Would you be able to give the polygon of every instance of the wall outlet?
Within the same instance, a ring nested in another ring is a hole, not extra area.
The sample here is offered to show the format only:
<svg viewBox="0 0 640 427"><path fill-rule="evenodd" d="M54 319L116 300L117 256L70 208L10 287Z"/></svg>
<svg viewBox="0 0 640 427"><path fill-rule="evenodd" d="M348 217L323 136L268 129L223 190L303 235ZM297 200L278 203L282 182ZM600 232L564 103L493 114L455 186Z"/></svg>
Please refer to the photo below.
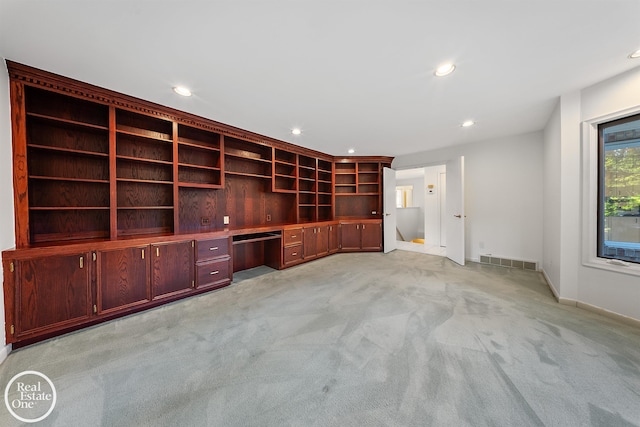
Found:
<svg viewBox="0 0 640 427"><path fill-rule="evenodd" d="M272 215L268 214L266 216L266 221L269 222L271 221L271 216Z"/></svg>
<svg viewBox="0 0 640 427"><path fill-rule="evenodd" d="M210 225L210 218L208 217L201 217L201 224L202 226L206 226Z"/></svg>
<svg viewBox="0 0 640 427"><path fill-rule="evenodd" d="M224 216L223 219L223 223L224 225L228 225L230 222L230 217L228 216Z"/></svg>

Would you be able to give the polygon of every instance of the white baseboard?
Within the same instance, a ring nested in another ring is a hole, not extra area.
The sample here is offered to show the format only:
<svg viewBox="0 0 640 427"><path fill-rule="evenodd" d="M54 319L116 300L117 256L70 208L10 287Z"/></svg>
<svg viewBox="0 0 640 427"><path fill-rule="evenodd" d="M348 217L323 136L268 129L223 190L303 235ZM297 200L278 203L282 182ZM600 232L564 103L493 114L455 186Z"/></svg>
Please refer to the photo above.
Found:
<svg viewBox="0 0 640 427"><path fill-rule="evenodd" d="M577 307L618 321L627 325L640 328L640 320L631 317L607 310L603 308L590 304L583 302L577 301Z"/></svg>
<svg viewBox="0 0 640 427"><path fill-rule="evenodd" d="M616 320L620 321L620 322L631 326L640 327L640 320L631 317L607 310L603 308L587 303L576 300L560 297L557 290L544 270L541 270L548 285L556 300L563 305L573 306L582 309Z"/></svg>
<svg viewBox="0 0 640 427"><path fill-rule="evenodd" d="M3 346L5 347L0 348L0 364L2 364L7 358L12 349L12 345L10 344L8 345Z"/></svg>
<svg viewBox="0 0 640 427"><path fill-rule="evenodd" d="M540 271L542 272L543 276L555 298L558 303L565 305L577 307L578 301L566 298L561 297L555 286L547 274L543 267Z"/></svg>

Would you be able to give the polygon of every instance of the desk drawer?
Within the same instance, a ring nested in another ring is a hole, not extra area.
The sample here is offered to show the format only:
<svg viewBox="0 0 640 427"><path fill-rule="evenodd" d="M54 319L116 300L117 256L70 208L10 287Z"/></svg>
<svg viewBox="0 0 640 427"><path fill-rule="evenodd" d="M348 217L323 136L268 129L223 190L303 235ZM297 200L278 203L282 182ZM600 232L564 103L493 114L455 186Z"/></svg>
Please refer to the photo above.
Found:
<svg viewBox="0 0 640 427"><path fill-rule="evenodd" d="M229 284L230 280L230 274L231 270L230 265L231 261L229 257L228 259L218 260L199 264L196 266L197 280L197 288L208 287L208 286Z"/></svg>
<svg viewBox="0 0 640 427"><path fill-rule="evenodd" d="M287 246L295 244L299 244L302 243L302 228L296 228L294 229L285 229L283 232L283 246Z"/></svg>
<svg viewBox="0 0 640 427"><path fill-rule="evenodd" d="M201 240L197 241L197 261L210 260L218 257L223 256L229 255L229 237L224 237L226 238L221 238L205 240Z"/></svg>
<svg viewBox="0 0 640 427"><path fill-rule="evenodd" d="M287 247L284 248L284 265L291 263L302 260L303 251L302 250L302 245L299 245Z"/></svg>

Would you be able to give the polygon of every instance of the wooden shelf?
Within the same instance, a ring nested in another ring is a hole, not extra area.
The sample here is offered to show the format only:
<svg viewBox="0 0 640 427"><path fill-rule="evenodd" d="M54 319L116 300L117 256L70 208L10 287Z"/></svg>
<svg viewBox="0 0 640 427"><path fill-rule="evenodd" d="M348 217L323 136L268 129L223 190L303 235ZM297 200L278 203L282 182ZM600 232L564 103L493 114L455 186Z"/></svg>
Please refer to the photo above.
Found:
<svg viewBox="0 0 640 427"><path fill-rule="evenodd" d="M169 161L151 159L145 158L128 156L120 155L116 155L116 159L126 160L144 163L160 164L165 165L171 165L174 163Z"/></svg>
<svg viewBox="0 0 640 427"><path fill-rule="evenodd" d="M231 152L226 150L225 151L224 153L225 157L232 157L250 161L260 162L270 164L273 162L269 159L266 159L255 157L248 156L242 153Z"/></svg>
<svg viewBox="0 0 640 427"><path fill-rule="evenodd" d="M55 207L33 207L33 206L28 209L34 211L53 211L76 210L107 210L111 209L108 206L104 207L105 206L99 207L88 207L80 206L62 207L63 206Z"/></svg>
<svg viewBox="0 0 640 427"><path fill-rule="evenodd" d="M36 113L28 112L26 117L40 119L54 122L69 125L96 130L107 131L109 130L107 126L97 125L89 123L73 120L52 116L41 114Z"/></svg>
<svg viewBox="0 0 640 427"><path fill-rule="evenodd" d="M178 167L183 167L195 169L209 170L212 171L221 171L221 168L218 167L204 166L193 164L182 163L178 163Z"/></svg>
<svg viewBox="0 0 640 427"><path fill-rule="evenodd" d="M212 147L199 142L200 141L187 140L184 138L179 138L178 140L178 144L184 146L200 150L212 151L216 151L220 152L220 148L218 147Z"/></svg>
<svg viewBox="0 0 640 427"><path fill-rule="evenodd" d="M69 178L65 177L45 176L37 176L29 176L29 179L45 180L50 181L62 181L73 182L94 183L98 183L107 184L111 181L107 180L88 179L80 178Z"/></svg>
<svg viewBox="0 0 640 427"><path fill-rule="evenodd" d="M142 183L149 184L168 185L172 185L174 181L162 181L152 180L138 179L122 178L118 177L116 182L123 182Z"/></svg>
<svg viewBox="0 0 640 427"><path fill-rule="evenodd" d="M212 189L218 189L222 187L218 184L206 184L200 183L184 182L180 182L179 181L178 186L182 188L191 188Z"/></svg>
<svg viewBox="0 0 640 427"><path fill-rule="evenodd" d="M48 145L32 144L28 144L27 147L32 148L57 152L73 154L78 155L89 156L102 157L107 158L110 156L106 153L67 148L63 147L59 147Z"/></svg>
<svg viewBox="0 0 640 427"><path fill-rule="evenodd" d="M171 206L119 206L118 205L117 210L171 210L175 207Z"/></svg>
<svg viewBox="0 0 640 427"><path fill-rule="evenodd" d="M117 125L116 132L119 134L128 135L143 138L164 142L169 143L173 142L169 135L132 127L127 126Z"/></svg>
<svg viewBox="0 0 640 427"><path fill-rule="evenodd" d="M238 172L227 170L225 170L225 174L235 175L240 176L252 177L264 179L271 179L272 177L267 175L255 174L248 173Z"/></svg>

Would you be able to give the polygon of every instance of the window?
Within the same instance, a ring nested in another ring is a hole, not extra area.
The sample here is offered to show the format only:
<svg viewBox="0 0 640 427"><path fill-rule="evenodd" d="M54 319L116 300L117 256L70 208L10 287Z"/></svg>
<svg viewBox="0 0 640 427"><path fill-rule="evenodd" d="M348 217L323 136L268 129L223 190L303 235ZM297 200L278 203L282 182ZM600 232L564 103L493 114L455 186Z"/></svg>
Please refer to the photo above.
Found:
<svg viewBox="0 0 640 427"><path fill-rule="evenodd" d="M396 186L396 208L405 208L413 206L413 185L406 186Z"/></svg>
<svg viewBox="0 0 640 427"><path fill-rule="evenodd" d="M597 257L615 259L636 263L640 263L640 114L600 124L598 128L598 242Z"/></svg>

